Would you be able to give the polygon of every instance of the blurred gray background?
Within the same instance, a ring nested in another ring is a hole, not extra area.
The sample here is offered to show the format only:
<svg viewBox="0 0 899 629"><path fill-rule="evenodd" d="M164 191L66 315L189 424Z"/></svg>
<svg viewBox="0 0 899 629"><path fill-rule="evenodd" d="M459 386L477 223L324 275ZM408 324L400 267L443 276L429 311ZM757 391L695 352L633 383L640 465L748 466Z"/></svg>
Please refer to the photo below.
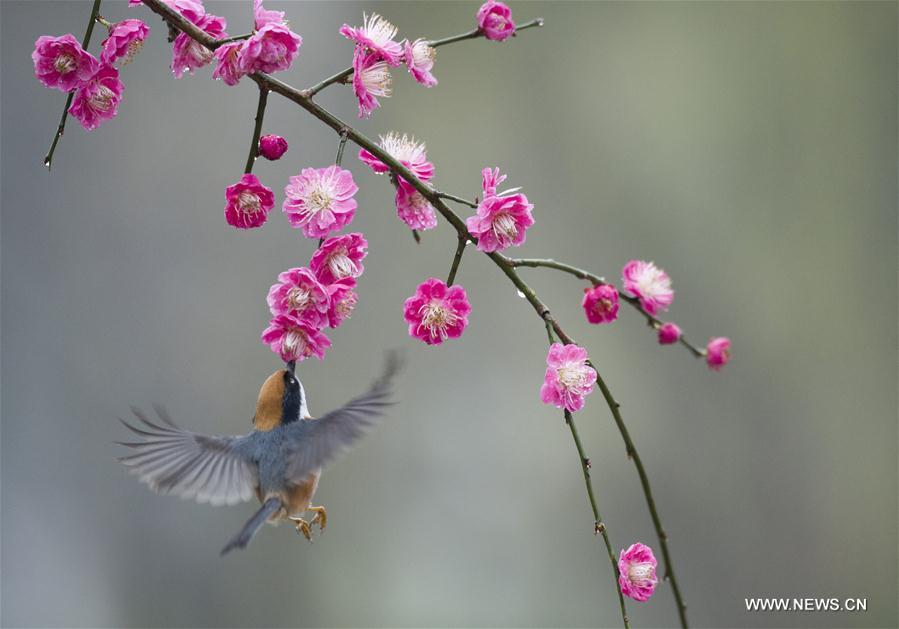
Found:
<svg viewBox="0 0 899 629"><path fill-rule="evenodd" d="M289 527L265 528L247 551L220 560L218 550L256 507L211 508L152 494L114 461L128 405L162 401L187 428L210 434L246 432L260 382L280 364L258 337L267 322L266 291L280 270L306 263L315 245L289 226L279 210L284 185L301 167L330 164L338 144L332 131L281 98L272 97L263 131L285 135L291 149L279 163L258 162L255 173L276 192L277 207L263 229L243 233L224 224L223 189L239 177L246 157L257 93L250 81L231 89L210 79L210 68L181 81L172 79L164 26L145 9L104 2L107 18L141 17L153 28L152 39L122 75L128 91L117 118L90 135L71 120L50 174L41 163L65 98L35 81L29 56L39 34L83 33L89 3L2 1L2 624L13 626L615 626L621 621L601 540L595 538L577 457L559 412L538 402L547 342L540 322L490 261L470 250L458 274L475 308L463 339L432 348L407 338L401 304L427 276L446 277L456 238L443 223L417 246L394 214L390 184L346 154L360 188L355 223L371 242L358 310L339 331L326 360L300 366L314 413L323 413L367 386L386 348L406 348L409 365L400 385L401 402L374 434L325 473L316 500L328 506L329 530L310 546ZM511 3L519 22L543 15L547 25L505 43L467 42L440 49L435 69L440 85L428 91L397 70L394 97L358 128L373 136L394 129L426 139L440 187L470 197L478 195L481 167L499 165L535 204L536 223L519 255L555 256L615 279L628 258L654 259L672 275L678 296L669 315L697 342L722 333L734 339L734 362L717 375L679 348L661 348L635 312L625 307L615 325L590 328L582 318L580 282L539 269L524 272L576 339L588 347L617 397L651 477L694 626L897 626L897 7L896 3ZM477 3L271 3L304 38L301 57L283 79L303 87L348 65L352 49L336 30L375 9L397 23L402 37L439 37L471 29ZM637 478L598 392L579 416L605 520L616 549L640 540L659 550ZM746 613L745 596L867 597L867 613ZM634 627L669 626L677 620L669 585L661 584L651 602L628 604ZM207 4L239 34L251 25L250 0ZM356 104L349 89L337 85L320 102L355 124Z"/></svg>

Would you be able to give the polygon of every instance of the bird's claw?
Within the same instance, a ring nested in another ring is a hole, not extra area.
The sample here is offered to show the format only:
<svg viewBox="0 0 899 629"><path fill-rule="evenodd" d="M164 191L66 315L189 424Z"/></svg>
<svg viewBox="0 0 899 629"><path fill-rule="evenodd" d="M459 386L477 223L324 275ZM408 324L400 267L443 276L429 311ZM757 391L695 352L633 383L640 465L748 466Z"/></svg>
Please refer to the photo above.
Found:
<svg viewBox="0 0 899 629"><path fill-rule="evenodd" d="M296 528L297 532L303 535L308 541L312 542L312 531L309 523L301 518L291 518L296 524Z"/></svg>
<svg viewBox="0 0 899 629"><path fill-rule="evenodd" d="M310 511L314 511L315 515L311 521L311 525L314 526L317 522L320 528L320 532L323 532L325 530L327 523L327 513L325 507L321 506L311 506L307 509Z"/></svg>

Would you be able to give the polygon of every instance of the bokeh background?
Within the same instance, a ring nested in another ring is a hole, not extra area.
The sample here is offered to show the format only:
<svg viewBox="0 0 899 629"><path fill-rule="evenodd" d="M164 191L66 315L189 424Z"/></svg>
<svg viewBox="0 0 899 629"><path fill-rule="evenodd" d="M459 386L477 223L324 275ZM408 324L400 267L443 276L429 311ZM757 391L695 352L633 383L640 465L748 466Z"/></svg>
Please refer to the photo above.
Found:
<svg viewBox="0 0 899 629"><path fill-rule="evenodd" d="M280 270L306 263L314 248L276 211L259 231L237 232L222 221L223 189L239 177L246 157L257 91L249 80L232 89L211 80L209 68L179 82L171 76L164 26L149 11L104 2L107 18L143 17L153 37L122 75L128 91L117 118L90 135L71 120L50 174L41 164L64 99L34 80L29 55L40 34L83 33L89 3L2 1L2 624L8 626L619 626L608 560L593 527L574 446L558 411L538 403L547 342L540 322L490 261L470 250L458 274L475 308L464 338L433 349L408 338L400 307L422 279L446 276L456 239L444 223L416 244L394 214L390 186L348 153L345 161L360 185L355 224L371 242L358 310L339 331L326 360L300 366L314 413L325 412L367 386L387 348L405 348L409 365L400 385L401 403L376 432L324 474L317 500L328 507L330 528L310 546L289 527L265 528L247 551L219 559L218 549L257 507L212 508L154 495L114 461L128 405L163 401L184 426L205 433L246 432L260 382L280 365L258 336L267 323L266 291ZM654 259L672 275L678 295L669 315L697 342L724 333L734 340L733 364L715 374L680 348L660 348L640 317L626 307L615 325L590 328L580 312L581 283L540 269L524 273L595 360L619 400L652 480L694 626L897 626L897 5L891 2L723 3L514 3L518 21L543 15L547 25L505 43L465 42L438 51L436 89L424 89L397 70L394 97L358 128L373 136L394 129L426 139L440 187L472 198L478 193L481 167L499 165L535 204L536 224L518 255L558 257L615 279L628 258ZM336 30L375 9L398 24L402 36L439 37L471 29L476 2L270 3L305 37L300 59L282 79L303 87L347 65L352 49ZM617 548L639 540L658 548L637 477L601 397L594 393L579 418L605 520ZM291 149L279 163L258 162L256 172L277 194L300 167L330 164L338 144L332 131L280 98L272 97L263 131L286 135ZM866 613L746 613L745 596L867 597ZM650 603L628 605L634 626L669 626L677 620L669 585L662 583ZM228 18L233 34L249 29L250 0L207 5ZM321 96L321 103L356 124L354 98L338 85Z"/></svg>

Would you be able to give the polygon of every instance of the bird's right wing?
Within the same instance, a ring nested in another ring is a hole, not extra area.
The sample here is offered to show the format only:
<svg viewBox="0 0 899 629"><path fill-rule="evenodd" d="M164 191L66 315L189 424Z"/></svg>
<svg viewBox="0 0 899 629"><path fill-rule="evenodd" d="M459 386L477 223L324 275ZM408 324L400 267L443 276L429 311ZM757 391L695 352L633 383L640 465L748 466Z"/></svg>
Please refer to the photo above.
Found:
<svg viewBox="0 0 899 629"><path fill-rule="evenodd" d="M286 434L287 478L298 483L310 472L321 467L363 435L376 419L382 415L386 407L392 404L390 399L392 381L402 365L402 361L396 353L389 353L382 373L367 392L355 398L339 409L330 412L318 419L293 422L285 427Z"/></svg>
<svg viewBox="0 0 899 629"><path fill-rule="evenodd" d="M246 437L204 436L181 429L172 421L163 407L153 405L164 425L151 422L138 408L132 408L132 412L142 423L143 427L136 427L120 419L124 425L141 438L138 442L117 442L132 449L136 452L118 459L152 489L161 494L172 494L216 505L233 504L253 498L258 480L258 469L250 454Z"/></svg>

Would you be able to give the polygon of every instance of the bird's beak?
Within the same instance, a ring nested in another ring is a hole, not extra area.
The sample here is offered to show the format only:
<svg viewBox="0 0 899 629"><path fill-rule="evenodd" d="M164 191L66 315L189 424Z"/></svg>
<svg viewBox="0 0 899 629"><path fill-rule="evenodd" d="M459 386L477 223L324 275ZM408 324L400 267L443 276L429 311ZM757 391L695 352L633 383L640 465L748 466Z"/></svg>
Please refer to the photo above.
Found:
<svg viewBox="0 0 899 629"><path fill-rule="evenodd" d="M290 361L286 363L286 367L289 372L293 375L295 372L295 361Z"/></svg>

